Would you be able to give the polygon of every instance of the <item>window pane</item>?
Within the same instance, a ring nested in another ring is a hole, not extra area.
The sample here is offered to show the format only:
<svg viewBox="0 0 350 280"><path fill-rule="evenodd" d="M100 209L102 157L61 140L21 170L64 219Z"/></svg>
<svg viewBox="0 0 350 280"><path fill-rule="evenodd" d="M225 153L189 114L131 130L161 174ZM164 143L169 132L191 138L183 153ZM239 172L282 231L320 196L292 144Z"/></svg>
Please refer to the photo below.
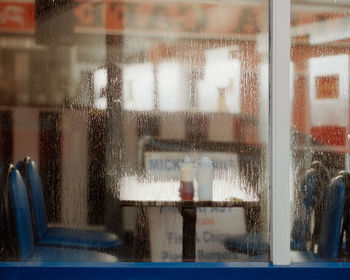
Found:
<svg viewBox="0 0 350 280"><path fill-rule="evenodd" d="M350 5L347 1L314 0L294 0L292 4L291 28L292 32L291 58L292 64L292 98L293 114L292 118L293 156L293 199L292 204L294 211L291 248L292 252L292 260L297 262L304 261L335 260L349 261L349 225L347 193L349 185L349 119L349 36L348 32Z"/></svg>
<svg viewBox="0 0 350 280"><path fill-rule="evenodd" d="M7 174L7 163L23 162L16 167L22 172L23 182L14 169L9 180L3 175L3 186L8 186L11 195L2 197L1 203L7 199L11 208L1 208L2 221L7 223L1 238L8 241L0 244L9 244L0 259L27 261L138 261L175 262L268 261L269 236L268 211L268 184L269 44L269 0L229 1L93 1L77 0L53 1L0 1L0 164L4 166L3 173ZM333 75L319 80L321 98L334 94L332 90L336 85L341 89L342 77Z"/></svg>

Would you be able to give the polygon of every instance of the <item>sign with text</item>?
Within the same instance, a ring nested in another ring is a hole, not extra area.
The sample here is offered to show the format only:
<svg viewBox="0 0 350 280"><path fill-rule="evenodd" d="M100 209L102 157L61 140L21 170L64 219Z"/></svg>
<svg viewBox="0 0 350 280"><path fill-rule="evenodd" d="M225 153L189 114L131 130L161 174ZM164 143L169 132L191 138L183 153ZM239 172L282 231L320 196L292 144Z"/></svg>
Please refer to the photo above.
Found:
<svg viewBox="0 0 350 280"><path fill-rule="evenodd" d="M75 24L75 31L84 33L88 32L95 33L118 33L157 34L167 33L178 34L195 34L215 36L216 35L230 35L234 34L255 35L262 30L262 23L263 17L260 6L251 6L246 4L212 3L206 3L194 2L190 3L182 1L149 1L127 0L123 1L117 0L103 0L97 1L79 0L75 0L74 10ZM35 27L35 15L34 17L35 3L34 2L0 1L0 30L23 31L34 31Z"/></svg>
<svg viewBox="0 0 350 280"><path fill-rule="evenodd" d="M201 262L216 262L239 261L245 260L246 256L244 255L233 253L224 248L223 241L233 235L246 233L245 222L242 208L197 208L197 214L196 237L196 261ZM151 254L151 258L153 262L182 262L182 217L176 208L167 207L163 208L158 208L154 207L149 209L149 219Z"/></svg>
<svg viewBox="0 0 350 280"><path fill-rule="evenodd" d="M214 176L219 176L220 173L239 172L238 155L233 153L211 152L196 153L192 152L191 153L179 152L145 152L144 157L144 161L146 173L147 176L160 178L165 179L180 179L180 165L183 161L186 156L189 156L193 163L197 163L200 157L208 157L213 162Z"/></svg>
<svg viewBox="0 0 350 280"><path fill-rule="evenodd" d="M30 31L34 30L35 25L34 20L34 3L20 2L0 2L0 30L14 30L24 32Z"/></svg>

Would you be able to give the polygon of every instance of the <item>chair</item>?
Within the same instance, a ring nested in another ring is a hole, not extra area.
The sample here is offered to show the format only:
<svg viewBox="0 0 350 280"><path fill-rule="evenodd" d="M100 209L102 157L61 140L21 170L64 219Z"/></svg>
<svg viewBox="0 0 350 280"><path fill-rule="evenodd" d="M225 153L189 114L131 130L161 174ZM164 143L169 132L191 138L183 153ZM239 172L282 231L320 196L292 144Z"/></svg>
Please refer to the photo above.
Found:
<svg viewBox="0 0 350 280"><path fill-rule="evenodd" d="M306 175L301 185L301 188L297 191L296 200L297 206L294 212L294 217L292 226L291 239L291 250L300 251L306 251L307 247L307 242L309 238L311 219L312 210L316 204L315 194L317 187L317 174L314 168L310 168L306 173Z"/></svg>
<svg viewBox="0 0 350 280"><path fill-rule="evenodd" d="M345 187L342 176L337 176L331 180L330 184L325 192L325 201L320 219L322 223L319 234L319 242L317 243L318 249L310 252L292 252L292 261L296 262L315 261L336 261L341 258L342 242L341 234L342 228L342 223L344 215L345 197Z"/></svg>
<svg viewBox="0 0 350 280"><path fill-rule="evenodd" d="M0 166L0 260L2 261L14 259L12 254L15 249L12 242L11 237L13 236L12 231L12 227L10 223L11 220L9 211L8 198L8 188L5 187L7 178L4 166Z"/></svg>
<svg viewBox="0 0 350 280"><path fill-rule="evenodd" d="M309 228L313 202L313 198L315 190L315 185L316 177L315 170L311 168L307 171L303 181L302 182L301 187L297 195L297 199L300 204L297 212L295 216L292 228L291 249L294 250L301 251L306 250L307 239ZM249 232L245 234L232 237L225 240L224 243L225 248L231 251L245 254L251 256L255 256L268 253L269 244L266 233Z"/></svg>
<svg viewBox="0 0 350 280"><path fill-rule="evenodd" d="M310 250L311 252L315 251L315 245L320 242L320 234L323 222L322 217L325 205L326 200L326 196L327 190L331 181L331 177L328 170L322 162L316 160L312 162L311 167L315 170L316 174L316 185L315 189L313 205L314 215L314 228L312 229L312 233Z"/></svg>
<svg viewBox="0 0 350 280"><path fill-rule="evenodd" d="M345 237L345 241L342 247L342 249L341 256L346 259L348 260L350 257L350 172L348 171L342 171L338 174L341 175L343 179L345 187L345 198L344 215L341 234L340 240L344 240L344 236Z"/></svg>
<svg viewBox="0 0 350 280"><path fill-rule="evenodd" d="M10 166L7 173L7 181L4 186L9 188L11 210L15 227L15 237L17 245L16 251L18 260L23 261L42 261L46 262L57 261L102 262L116 262L117 258L111 255L104 253L79 249L61 248L42 246L35 246L32 225L30 209L26 188L23 180L18 170L17 170L12 166Z"/></svg>
<svg viewBox="0 0 350 280"><path fill-rule="evenodd" d="M19 161L15 167L20 170L26 181L29 198L30 198L35 241L40 245L44 245L62 247L74 247L108 251L117 249L122 243L121 239L114 234L101 231L80 229L76 229L61 227L49 227L47 224L47 219L44 198L40 177L35 163L28 157L23 161Z"/></svg>
<svg viewBox="0 0 350 280"><path fill-rule="evenodd" d="M326 197L326 201L322 217L323 222L320 234L320 241L318 245L318 254L322 259L331 260L337 260L339 257L339 252L342 248L341 231L343 217L344 213L345 199L345 186L343 181L342 176L338 176L333 178L327 191Z"/></svg>

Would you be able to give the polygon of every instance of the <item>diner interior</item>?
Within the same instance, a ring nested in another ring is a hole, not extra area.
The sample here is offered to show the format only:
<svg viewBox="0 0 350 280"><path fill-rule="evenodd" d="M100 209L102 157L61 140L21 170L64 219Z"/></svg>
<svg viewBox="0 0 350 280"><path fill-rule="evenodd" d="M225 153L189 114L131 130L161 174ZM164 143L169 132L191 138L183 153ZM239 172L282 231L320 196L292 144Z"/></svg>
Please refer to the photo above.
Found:
<svg viewBox="0 0 350 280"><path fill-rule="evenodd" d="M0 261L167 262L270 262L270 151L270 73L269 0L241 0L145 1L140 0L106 1L65 0L52 2L42 0L0 1ZM291 225L290 246L292 262L321 261L350 261L350 114L349 105L350 5L347 1L315 0L291 0L290 94L280 93L291 99L291 172L290 181ZM204 158L211 163L210 192L203 198L203 187L200 169ZM191 180L186 181L183 176L186 164L191 166ZM190 181L189 198L183 187Z"/></svg>

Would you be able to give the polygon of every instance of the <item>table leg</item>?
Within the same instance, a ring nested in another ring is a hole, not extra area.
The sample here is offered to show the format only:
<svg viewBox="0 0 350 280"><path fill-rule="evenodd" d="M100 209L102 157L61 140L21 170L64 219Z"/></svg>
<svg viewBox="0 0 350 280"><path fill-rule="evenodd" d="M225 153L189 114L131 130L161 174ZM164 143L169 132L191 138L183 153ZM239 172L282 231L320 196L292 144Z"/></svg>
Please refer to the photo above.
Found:
<svg viewBox="0 0 350 280"><path fill-rule="evenodd" d="M183 250L182 248L183 261L186 262L195 261L196 257L196 227L197 213L196 208L192 207L191 207L182 208L183 226Z"/></svg>
<svg viewBox="0 0 350 280"><path fill-rule="evenodd" d="M148 208L146 207L140 207L140 208L137 215L137 234L135 244L135 257L134 255L135 261L149 261L151 260L150 255L151 257L150 250L150 237L148 219Z"/></svg>

